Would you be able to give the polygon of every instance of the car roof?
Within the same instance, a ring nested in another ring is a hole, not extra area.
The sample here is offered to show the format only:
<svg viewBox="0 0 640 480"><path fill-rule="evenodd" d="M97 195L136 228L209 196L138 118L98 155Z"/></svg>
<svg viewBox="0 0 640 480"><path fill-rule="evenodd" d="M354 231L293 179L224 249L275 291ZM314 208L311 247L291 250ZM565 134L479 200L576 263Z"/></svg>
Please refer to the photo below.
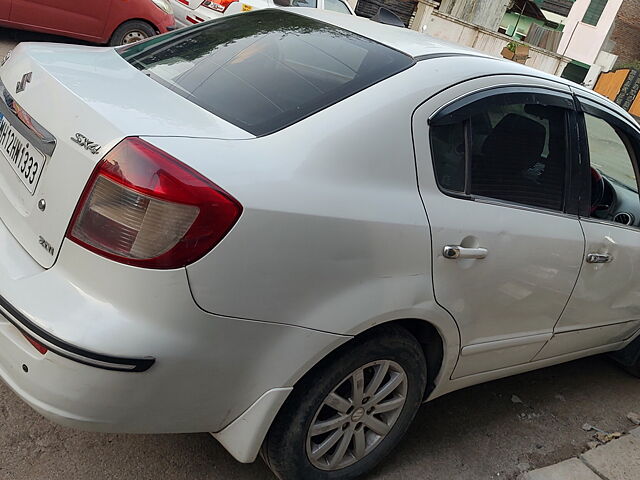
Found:
<svg viewBox="0 0 640 480"><path fill-rule="evenodd" d="M309 17L353 32L400 51L413 57L433 55L461 54L493 58L476 50L434 38L428 35L410 29L382 24L366 18L324 10L299 7L289 7L287 11Z"/></svg>

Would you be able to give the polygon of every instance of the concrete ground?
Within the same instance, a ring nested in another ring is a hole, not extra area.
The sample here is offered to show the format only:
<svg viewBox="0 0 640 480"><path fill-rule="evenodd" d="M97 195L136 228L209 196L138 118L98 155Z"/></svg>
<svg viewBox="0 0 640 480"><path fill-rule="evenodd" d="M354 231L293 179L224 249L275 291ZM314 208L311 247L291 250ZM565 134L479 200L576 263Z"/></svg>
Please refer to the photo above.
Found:
<svg viewBox="0 0 640 480"><path fill-rule="evenodd" d="M552 464L582 454L593 435L580 428L586 422L606 431L623 431L631 428L626 413L640 410L640 380L629 376L602 356L582 360L466 389L435 400L422 408L407 436L399 447L368 479L398 480L403 479L446 480L515 479L521 472ZM0 382L0 480L134 480L172 480L273 479L267 468L259 461L251 465L242 465L236 462L207 434L171 435L116 435L79 432L56 426L41 417L20 401L5 385ZM52 37L0 29L0 55L4 55L17 41L58 39Z"/></svg>
<svg viewBox="0 0 640 480"><path fill-rule="evenodd" d="M515 479L521 472L553 464L584 453L595 432L586 432L581 428L586 422L608 432L627 430L633 426L626 418L627 413L640 409L640 380L628 375L604 357L593 357L465 389L435 400L423 406L407 436L398 448L368 480L398 480L402 479L447 480ZM227 480L275 480L261 461L248 465L238 464L207 434L169 435L122 435L87 433L56 426L41 417L22 402L0 381L0 480L158 480Z"/></svg>
<svg viewBox="0 0 640 480"><path fill-rule="evenodd" d="M627 480L640 478L640 427L632 430L629 434L604 445L591 449L577 458L572 458L556 464L523 474L518 480Z"/></svg>

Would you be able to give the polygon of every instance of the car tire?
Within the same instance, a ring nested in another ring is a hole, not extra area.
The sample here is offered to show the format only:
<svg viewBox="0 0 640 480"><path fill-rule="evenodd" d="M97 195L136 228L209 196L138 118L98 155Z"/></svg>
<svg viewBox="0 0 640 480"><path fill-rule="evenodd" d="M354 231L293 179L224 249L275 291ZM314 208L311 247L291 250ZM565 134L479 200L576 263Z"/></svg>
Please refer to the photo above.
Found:
<svg viewBox="0 0 640 480"><path fill-rule="evenodd" d="M395 326L385 326L354 340L323 361L300 381L277 416L262 446L261 457L280 480L344 480L359 477L373 468L397 445L408 429L423 399L427 378L426 360L421 346L406 329ZM354 384L360 385L361 395L354 391ZM376 408L384 411L376 413Z"/></svg>
<svg viewBox="0 0 640 480"><path fill-rule="evenodd" d="M153 26L146 22L138 20L132 20L123 23L115 30L109 43L110 46L118 46L136 42L156 35L156 31Z"/></svg>

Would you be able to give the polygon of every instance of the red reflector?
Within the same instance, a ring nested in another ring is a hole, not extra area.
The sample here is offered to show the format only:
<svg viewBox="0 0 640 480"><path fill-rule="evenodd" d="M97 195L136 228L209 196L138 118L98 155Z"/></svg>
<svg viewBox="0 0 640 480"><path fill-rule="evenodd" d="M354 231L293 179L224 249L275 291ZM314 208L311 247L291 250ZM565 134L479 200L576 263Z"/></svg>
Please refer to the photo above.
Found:
<svg viewBox="0 0 640 480"><path fill-rule="evenodd" d="M194 24L200 23L198 21L193 18L189 16L187 16L186 19L190 22Z"/></svg>
<svg viewBox="0 0 640 480"><path fill-rule="evenodd" d="M30 336L24 332L21 332L26 339L40 354L44 355L48 352L48 348Z"/></svg>

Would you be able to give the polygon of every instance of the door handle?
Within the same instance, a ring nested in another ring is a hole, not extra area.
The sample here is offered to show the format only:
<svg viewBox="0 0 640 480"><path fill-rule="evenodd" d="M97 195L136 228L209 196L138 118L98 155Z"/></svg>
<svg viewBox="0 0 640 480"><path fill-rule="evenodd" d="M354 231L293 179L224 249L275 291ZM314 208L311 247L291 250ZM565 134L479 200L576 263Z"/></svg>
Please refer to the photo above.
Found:
<svg viewBox="0 0 640 480"><path fill-rule="evenodd" d="M590 253L586 255L586 262L589 263L595 264L604 263L609 263L614 259L608 254L607 254Z"/></svg>
<svg viewBox="0 0 640 480"><path fill-rule="evenodd" d="M487 249L482 247L468 248L457 245L446 245L443 249L443 254L445 258L450 259L482 259L486 257L488 253Z"/></svg>

